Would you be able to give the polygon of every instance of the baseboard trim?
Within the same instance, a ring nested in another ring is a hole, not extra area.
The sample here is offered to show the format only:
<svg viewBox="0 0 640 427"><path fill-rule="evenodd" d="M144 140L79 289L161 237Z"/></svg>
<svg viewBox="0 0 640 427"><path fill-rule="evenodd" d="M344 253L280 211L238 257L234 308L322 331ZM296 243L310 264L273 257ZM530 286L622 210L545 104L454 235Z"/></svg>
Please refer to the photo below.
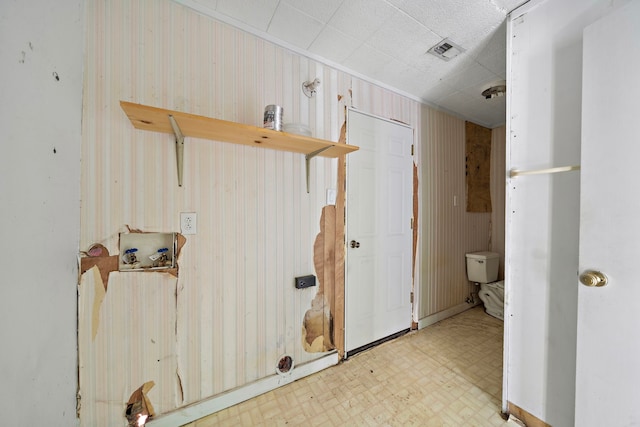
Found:
<svg viewBox="0 0 640 427"><path fill-rule="evenodd" d="M522 422L526 427L552 427L548 424L531 414L525 410L510 402L508 402L508 406L509 414L512 415Z"/></svg>
<svg viewBox="0 0 640 427"><path fill-rule="evenodd" d="M423 318L418 321L418 330L436 323L449 317L456 315L474 307L481 304L481 301L475 304L463 303Z"/></svg>
<svg viewBox="0 0 640 427"><path fill-rule="evenodd" d="M178 409L159 416L145 424L149 427L172 427L184 425L270 391L338 364L339 360L338 353L334 352L319 359L300 365L296 365L289 376L285 376L276 374L240 387Z"/></svg>

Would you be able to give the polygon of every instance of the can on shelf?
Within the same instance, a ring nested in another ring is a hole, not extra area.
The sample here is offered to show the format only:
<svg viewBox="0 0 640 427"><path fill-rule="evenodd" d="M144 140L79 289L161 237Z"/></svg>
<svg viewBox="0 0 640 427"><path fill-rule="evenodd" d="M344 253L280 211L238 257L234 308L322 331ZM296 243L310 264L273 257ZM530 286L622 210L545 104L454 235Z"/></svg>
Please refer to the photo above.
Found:
<svg viewBox="0 0 640 427"><path fill-rule="evenodd" d="M282 127L283 107L276 105L268 105L265 107L264 116L263 127L268 129L272 129L278 131L282 131Z"/></svg>

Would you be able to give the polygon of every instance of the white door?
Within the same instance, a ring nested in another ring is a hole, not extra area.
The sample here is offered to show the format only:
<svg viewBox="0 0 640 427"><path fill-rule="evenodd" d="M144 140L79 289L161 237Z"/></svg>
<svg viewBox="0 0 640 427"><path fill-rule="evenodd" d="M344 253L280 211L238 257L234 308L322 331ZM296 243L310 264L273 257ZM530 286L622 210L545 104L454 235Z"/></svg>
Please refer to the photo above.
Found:
<svg viewBox="0 0 640 427"><path fill-rule="evenodd" d="M411 151L413 140L413 130L405 125L374 117L349 109L347 124L347 138L349 144L358 145L361 149L348 157L347 178L347 218L346 241L347 246L345 292L345 348L348 353L411 327L412 233L411 227L413 184L413 165Z"/></svg>
<svg viewBox="0 0 640 427"><path fill-rule="evenodd" d="M584 273L588 270L600 271L608 277L608 285L601 287L579 286L576 376L575 426L640 426L640 162L640 2L636 0L585 28L583 50L583 86L580 239L579 272Z"/></svg>

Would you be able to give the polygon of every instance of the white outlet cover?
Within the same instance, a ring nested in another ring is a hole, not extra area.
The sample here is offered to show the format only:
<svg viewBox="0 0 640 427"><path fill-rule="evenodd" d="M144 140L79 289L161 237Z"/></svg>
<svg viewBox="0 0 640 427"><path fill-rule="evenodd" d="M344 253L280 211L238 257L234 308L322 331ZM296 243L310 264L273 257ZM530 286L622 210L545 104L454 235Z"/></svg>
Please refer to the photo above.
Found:
<svg viewBox="0 0 640 427"><path fill-rule="evenodd" d="M329 205L335 205L336 203L337 194L337 190L332 188L326 190L327 193L326 198L326 204Z"/></svg>
<svg viewBox="0 0 640 427"><path fill-rule="evenodd" d="M197 216L195 212L182 212L180 215L180 219L181 233L184 235L192 235L196 234L197 226Z"/></svg>

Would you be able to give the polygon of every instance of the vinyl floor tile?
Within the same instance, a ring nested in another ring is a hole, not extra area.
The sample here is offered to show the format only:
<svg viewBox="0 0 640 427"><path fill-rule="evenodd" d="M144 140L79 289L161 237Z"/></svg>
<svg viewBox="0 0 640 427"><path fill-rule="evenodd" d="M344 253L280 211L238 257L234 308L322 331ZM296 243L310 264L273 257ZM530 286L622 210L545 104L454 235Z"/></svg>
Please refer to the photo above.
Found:
<svg viewBox="0 0 640 427"><path fill-rule="evenodd" d="M335 366L189 424L188 427L241 426L373 426L496 427L511 425L501 418L502 354L503 322L484 313L482 307L475 307L458 315L364 351Z"/></svg>

